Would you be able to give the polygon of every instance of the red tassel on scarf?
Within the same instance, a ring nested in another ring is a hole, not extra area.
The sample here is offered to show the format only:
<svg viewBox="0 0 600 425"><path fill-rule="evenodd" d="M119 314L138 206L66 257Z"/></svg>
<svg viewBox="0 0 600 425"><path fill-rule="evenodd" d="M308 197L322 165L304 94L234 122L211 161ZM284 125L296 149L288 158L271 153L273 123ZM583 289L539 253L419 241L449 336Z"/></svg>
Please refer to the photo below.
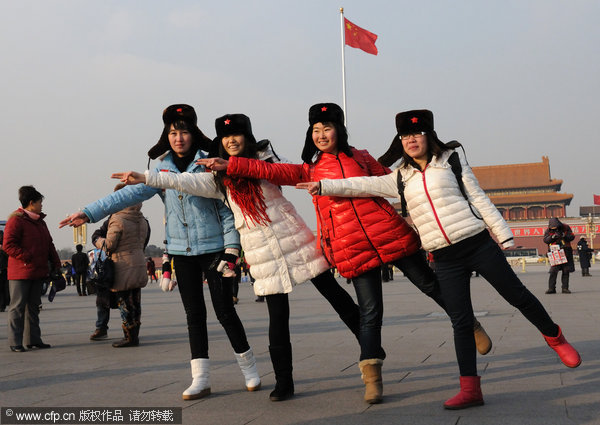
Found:
<svg viewBox="0 0 600 425"><path fill-rule="evenodd" d="M257 181L253 179L241 178L233 178L229 176L224 176L223 183L227 188L232 199L240 208L245 218L249 218L256 225L265 225L271 221L266 212L266 205L264 201L264 196L261 188Z"/></svg>

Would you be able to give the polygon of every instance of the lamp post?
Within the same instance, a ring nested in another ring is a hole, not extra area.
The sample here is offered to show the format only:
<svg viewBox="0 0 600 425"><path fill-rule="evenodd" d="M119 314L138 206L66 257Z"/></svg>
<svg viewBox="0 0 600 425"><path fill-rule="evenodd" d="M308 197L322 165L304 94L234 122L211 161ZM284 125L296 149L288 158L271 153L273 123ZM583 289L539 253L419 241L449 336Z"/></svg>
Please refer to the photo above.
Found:
<svg viewBox="0 0 600 425"><path fill-rule="evenodd" d="M84 246L85 246L87 237L86 231L87 227L85 223L82 226L76 227L73 228L73 239L74 245L76 245L80 244Z"/></svg>
<svg viewBox="0 0 600 425"><path fill-rule="evenodd" d="M589 246L593 251L594 247L594 238L596 234L596 230L595 226L594 219L591 213L589 213L588 216L586 224L586 231L587 237L590 242L590 246ZM596 264L595 263L595 255L592 255L592 263Z"/></svg>

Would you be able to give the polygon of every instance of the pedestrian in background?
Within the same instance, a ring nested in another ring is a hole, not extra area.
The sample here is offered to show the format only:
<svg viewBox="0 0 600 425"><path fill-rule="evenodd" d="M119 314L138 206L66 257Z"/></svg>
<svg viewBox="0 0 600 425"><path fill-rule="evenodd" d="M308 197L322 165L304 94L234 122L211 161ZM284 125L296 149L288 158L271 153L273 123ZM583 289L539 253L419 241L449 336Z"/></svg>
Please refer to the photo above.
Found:
<svg viewBox="0 0 600 425"><path fill-rule="evenodd" d="M114 304L114 308L116 308L116 302L111 303L111 291L107 288L103 286L96 286L96 307L97 317L95 325L95 330L90 337L90 340L95 341L102 340L107 338L108 325L110 318L110 314L111 304ZM93 232L91 239L93 245L96 246L96 241L100 238L105 238L108 230L109 217L97 230ZM96 262L103 255L101 250L97 247L96 258Z"/></svg>
<svg viewBox="0 0 600 425"><path fill-rule="evenodd" d="M76 253L72 256L71 260L75 274L73 275L73 279L79 296L87 296L87 281L88 269L90 262L88 255L85 253L83 253L83 246L80 244L76 244Z"/></svg>
<svg viewBox="0 0 600 425"><path fill-rule="evenodd" d="M4 312L9 304L10 302L9 287L7 275L8 259L8 254L4 251L2 246L3 244L4 231L0 229L0 312Z"/></svg>
<svg viewBox="0 0 600 425"><path fill-rule="evenodd" d="M587 277L591 277L589 270L591 265L590 261L593 255L594 250L588 247L586 238L583 235L578 242L577 247L582 276Z"/></svg>
<svg viewBox="0 0 600 425"><path fill-rule="evenodd" d="M154 261L151 257L148 257L147 261L146 262L146 266L147 274L150 280L150 284L151 283L155 280L157 283L156 268Z"/></svg>
<svg viewBox="0 0 600 425"><path fill-rule="evenodd" d="M46 215L42 211L44 197L32 186L22 186L19 190L19 200L22 206L12 213L6 223L3 245L3 249L9 255L7 276L9 280L10 300L8 319L8 340L10 348L13 352L26 352L23 343L29 348L46 349L52 347L42 341L39 320L42 290L42 284L52 272L60 273L60 261L44 219Z"/></svg>
<svg viewBox="0 0 600 425"><path fill-rule="evenodd" d="M557 218L550 218L548 226L544 233L543 240L548 246L550 251L552 246L556 246L559 249L563 249L567 260L565 263L551 266L549 273L548 289L545 294L556 294L556 285L558 272L561 271L561 288L563 294L570 294L569 283L569 274L574 271L574 265L573 252L571 243L574 239L574 235L569 225L563 223Z"/></svg>
<svg viewBox="0 0 600 425"><path fill-rule="evenodd" d="M69 261L65 261L62 266L63 272L64 275L67 283L67 287L72 285L72 276L73 276L71 263Z"/></svg>
<svg viewBox="0 0 600 425"><path fill-rule="evenodd" d="M109 218L105 237L98 237L95 242L95 246L99 249L104 248L107 255L111 256L115 266L115 273L114 284L109 290L115 294L116 303L121 315L124 338L111 345L116 348L139 346L139 334L141 323L141 288L145 287L147 283L146 266L144 254L144 249L150 235L150 227L147 221L141 213L142 204L139 203L112 214ZM115 191L119 190L126 185L120 184L115 187Z"/></svg>

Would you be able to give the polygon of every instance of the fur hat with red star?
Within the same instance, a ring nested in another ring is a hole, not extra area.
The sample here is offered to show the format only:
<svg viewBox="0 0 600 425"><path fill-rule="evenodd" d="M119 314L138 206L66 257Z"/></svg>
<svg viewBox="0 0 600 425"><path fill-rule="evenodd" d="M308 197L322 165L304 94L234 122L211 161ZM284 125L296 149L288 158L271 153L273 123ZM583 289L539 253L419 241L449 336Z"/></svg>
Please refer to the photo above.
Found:
<svg viewBox="0 0 600 425"><path fill-rule="evenodd" d="M422 109L424 110L414 110L398 113L395 119L396 123L397 133L399 135L413 134L419 132L423 132L430 133L434 131L434 120L432 111Z"/></svg>
<svg viewBox="0 0 600 425"><path fill-rule="evenodd" d="M205 136L197 126L197 116L193 107L185 104L174 104L165 109L162 116L164 127L163 131L158 142L148 151L148 155L151 159L155 159L166 152L171 149L168 137L171 125L177 122L184 122L191 134L193 139L193 148L209 151L212 140Z"/></svg>
<svg viewBox="0 0 600 425"><path fill-rule="evenodd" d="M220 117L215 120L215 127L218 139L221 139L226 136L238 134L242 134L246 137L246 141L252 143L257 143L252 131L251 123L249 117L243 114L227 114L221 117Z"/></svg>
<svg viewBox="0 0 600 425"><path fill-rule="evenodd" d="M315 145L312 138L313 126L317 123L332 123L336 129L337 147L339 152L343 152L350 157L353 155L350 147L348 143L348 136L345 124L344 112L341 107L334 103L318 103L311 106L308 114L309 126L307 130L304 147L301 156L303 161L310 164L321 154Z"/></svg>
<svg viewBox="0 0 600 425"><path fill-rule="evenodd" d="M410 110L396 114L395 120L397 132L389 148L378 160L382 165L389 167L402 157L404 151L401 140L402 135L414 134L421 132L425 132L430 140L444 149L447 149L447 145L440 141L434 129L434 120L433 113L429 110L422 109L418 110Z"/></svg>
<svg viewBox="0 0 600 425"><path fill-rule="evenodd" d="M319 103L310 107L309 112L309 123L311 126L319 122L323 123L328 122L337 123L343 126L345 125L344 114L343 110L337 104L331 103Z"/></svg>
<svg viewBox="0 0 600 425"><path fill-rule="evenodd" d="M220 117L215 120L215 127L217 135L213 141L212 146L209 152L209 157L219 157L227 159L229 156L222 145L222 141L223 137L233 135L240 134L245 136L246 147L244 156L251 155L247 157L254 157L257 151L265 149L271 143L267 140L262 140L257 142L252 130L251 122L248 116L238 113L236 114L227 114Z"/></svg>

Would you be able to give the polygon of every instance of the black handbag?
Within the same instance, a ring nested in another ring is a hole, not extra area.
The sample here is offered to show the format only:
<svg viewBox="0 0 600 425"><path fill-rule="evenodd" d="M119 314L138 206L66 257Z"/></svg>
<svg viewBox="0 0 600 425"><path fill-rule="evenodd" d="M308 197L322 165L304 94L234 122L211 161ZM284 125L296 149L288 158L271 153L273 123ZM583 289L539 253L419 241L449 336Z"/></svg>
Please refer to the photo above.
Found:
<svg viewBox="0 0 600 425"><path fill-rule="evenodd" d="M96 261L94 268L94 280L97 287L103 289L109 289L113 286L115 279L115 266L114 262L111 258L109 252L106 253L106 258L102 260L101 256L102 252L100 252ZM100 251L104 250L105 244L104 242Z"/></svg>

